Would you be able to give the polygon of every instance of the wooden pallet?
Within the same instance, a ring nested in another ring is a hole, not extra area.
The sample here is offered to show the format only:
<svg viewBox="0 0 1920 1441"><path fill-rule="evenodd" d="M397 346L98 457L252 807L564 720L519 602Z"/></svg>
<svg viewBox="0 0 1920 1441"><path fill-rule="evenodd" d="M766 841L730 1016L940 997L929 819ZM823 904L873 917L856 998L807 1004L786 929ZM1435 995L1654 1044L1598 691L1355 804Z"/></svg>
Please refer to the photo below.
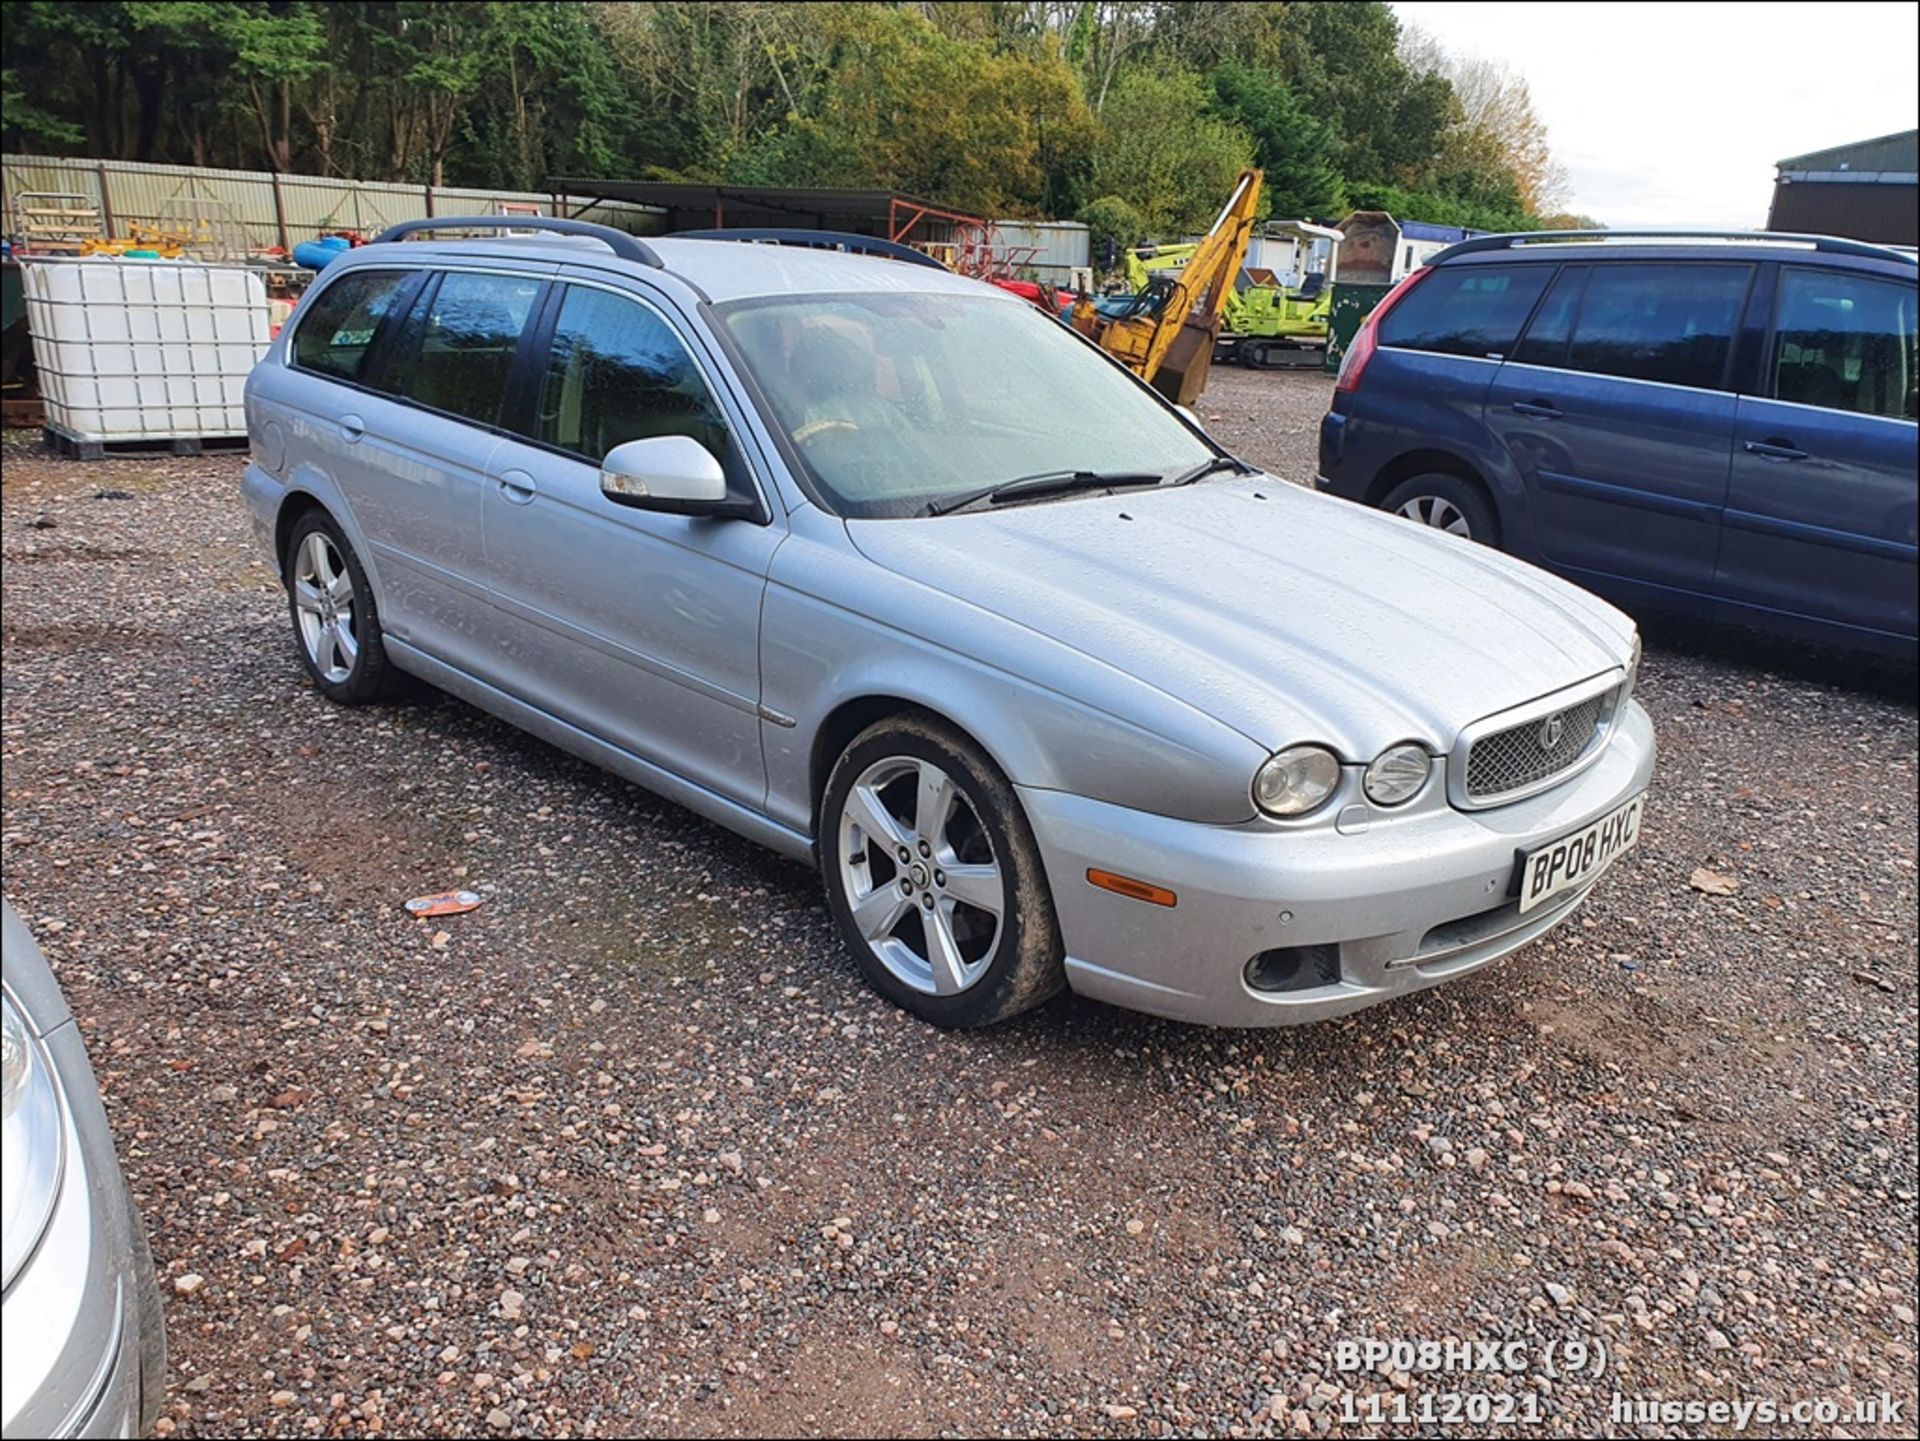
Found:
<svg viewBox="0 0 1920 1441"><path fill-rule="evenodd" d="M127 457L165 455L176 456L197 456L205 453L242 452L249 446L246 436L174 437L138 437L120 440L107 440L85 437L50 422L42 426L43 441L49 449L66 458L88 461L121 456Z"/></svg>

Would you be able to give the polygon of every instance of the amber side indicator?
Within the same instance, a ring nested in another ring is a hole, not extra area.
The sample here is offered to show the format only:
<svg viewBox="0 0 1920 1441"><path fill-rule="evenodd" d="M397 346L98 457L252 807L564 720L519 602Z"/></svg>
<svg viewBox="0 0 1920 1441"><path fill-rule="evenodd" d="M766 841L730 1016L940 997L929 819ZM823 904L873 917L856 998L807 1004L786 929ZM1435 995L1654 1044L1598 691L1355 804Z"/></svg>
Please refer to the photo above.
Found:
<svg viewBox="0 0 1920 1441"><path fill-rule="evenodd" d="M1176 906L1177 898L1173 891L1143 881L1091 867L1087 872L1087 880L1092 885L1137 900L1169 908Z"/></svg>

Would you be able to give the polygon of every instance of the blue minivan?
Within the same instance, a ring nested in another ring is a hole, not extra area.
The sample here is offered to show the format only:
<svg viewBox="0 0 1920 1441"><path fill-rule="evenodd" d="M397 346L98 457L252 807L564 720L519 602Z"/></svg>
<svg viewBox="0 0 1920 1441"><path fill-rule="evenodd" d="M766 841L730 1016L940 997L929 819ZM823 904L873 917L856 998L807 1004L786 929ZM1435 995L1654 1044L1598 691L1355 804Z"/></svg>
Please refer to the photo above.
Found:
<svg viewBox="0 0 1920 1441"><path fill-rule="evenodd" d="M1451 247L1388 293L1348 348L1320 437L1320 488L1510 552L1629 606L1675 611L1908 658L1916 653L1916 396L1916 263L1912 252L1828 237L1561 232L1481 237Z"/></svg>

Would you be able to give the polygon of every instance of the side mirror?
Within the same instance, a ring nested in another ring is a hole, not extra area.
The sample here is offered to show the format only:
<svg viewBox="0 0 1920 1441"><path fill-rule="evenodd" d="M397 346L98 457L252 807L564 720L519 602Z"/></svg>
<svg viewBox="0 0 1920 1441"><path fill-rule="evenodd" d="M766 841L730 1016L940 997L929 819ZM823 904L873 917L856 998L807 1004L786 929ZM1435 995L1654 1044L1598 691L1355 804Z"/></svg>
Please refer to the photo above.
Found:
<svg viewBox="0 0 1920 1441"><path fill-rule="evenodd" d="M1203 434L1207 433L1205 427L1198 414L1189 406L1182 404L1177 404L1173 407L1183 416L1194 429Z"/></svg>
<svg viewBox="0 0 1920 1441"><path fill-rule="evenodd" d="M718 516L741 513L738 501L729 495L722 465L705 446L687 436L671 435L629 441L608 452L601 464L601 491L608 500L621 505L669 513Z"/></svg>

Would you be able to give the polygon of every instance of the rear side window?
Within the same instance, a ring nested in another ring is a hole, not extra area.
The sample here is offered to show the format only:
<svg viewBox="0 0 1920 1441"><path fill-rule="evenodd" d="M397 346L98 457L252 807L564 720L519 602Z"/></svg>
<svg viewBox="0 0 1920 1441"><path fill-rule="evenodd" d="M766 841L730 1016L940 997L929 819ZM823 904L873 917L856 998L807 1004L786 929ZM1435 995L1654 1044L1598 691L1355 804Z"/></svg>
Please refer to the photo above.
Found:
<svg viewBox="0 0 1920 1441"><path fill-rule="evenodd" d="M1583 372L1706 389L1722 388L1726 363L1751 273L1746 265L1619 263L1593 266L1578 313L1567 361L1569 367Z"/></svg>
<svg viewBox="0 0 1920 1441"><path fill-rule="evenodd" d="M1508 353L1551 274L1551 266L1535 265L1506 267L1460 265L1438 269L1417 284L1389 312L1380 328L1380 344L1393 347L1475 357L1499 356Z"/></svg>
<svg viewBox="0 0 1920 1441"><path fill-rule="evenodd" d="M355 271L335 281L316 297L298 325L293 344L295 366L350 381L360 381L379 329L410 290L415 271Z"/></svg>
<svg viewBox="0 0 1920 1441"><path fill-rule="evenodd" d="M1519 363L1555 367L1564 366L1568 346L1588 272L1587 267L1568 267L1563 269L1544 300L1512 357Z"/></svg>
<svg viewBox="0 0 1920 1441"><path fill-rule="evenodd" d="M1849 273L1790 267L1782 272L1775 319L1775 337L1770 366L1770 394L1777 399L1831 409L1894 418L1916 419L1916 286Z"/></svg>
<svg viewBox="0 0 1920 1441"><path fill-rule="evenodd" d="M525 329L544 282L536 278L448 271L417 300L397 335L382 386L397 396L487 425L499 425L504 413L507 387L517 343Z"/></svg>
<svg viewBox="0 0 1920 1441"><path fill-rule="evenodd" d="M616 446L637 439L674 435L692 437L720 459L727 457L726 425L720 410L681 340L657 314L637 301L594 288L577 286L568 288L554 326L552 347L541 385L535 438L597 463Z"/></svg>

